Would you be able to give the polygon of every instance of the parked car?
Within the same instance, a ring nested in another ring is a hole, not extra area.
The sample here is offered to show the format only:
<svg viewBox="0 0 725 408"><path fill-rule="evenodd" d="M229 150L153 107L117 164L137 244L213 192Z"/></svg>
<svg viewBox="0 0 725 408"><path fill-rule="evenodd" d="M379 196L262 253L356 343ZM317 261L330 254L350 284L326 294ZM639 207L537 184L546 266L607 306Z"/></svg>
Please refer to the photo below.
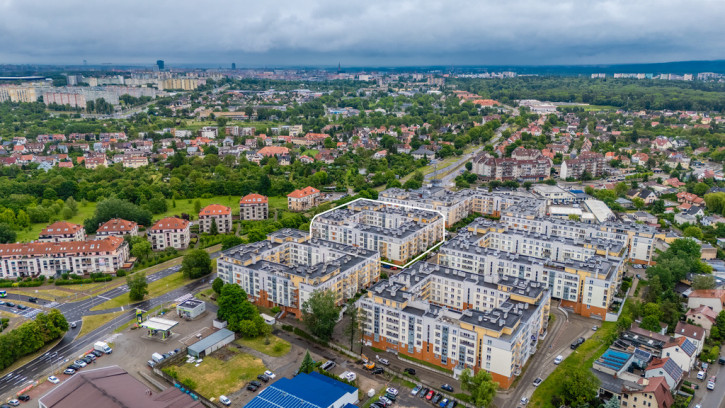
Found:
<svg viewBox="0 0 725 408"><path fill-rule="evenodd" d="M452 386L448 384L444 384L441 386L441 390L442 389L449 392L453 392L454 390Z"/></svg>
<svg viewBox="0 0 725 408"><path fill-rule="evenodd" d="M258 387L251 383L249 383L246 388L248 390L253 392L257 391L259 387Z"/></svg>
<svg viewBox="0 0 725 408"><path fill-rule="evenodd" d="M434 397L435 393L433 390L430 390L425 397L429 401Z"/></svg>
<svg viewBox="0 0 725 408"><path fill-rule="evenodd" d="M575 349L579 347L584 341L584 337L580 337L571 344L570 347L571 349Z"/></svg>
<svg viewBox="0 0 725 408"><path fill-rule="evenodd" d="M429 391L430 390L426 387L423 387L421 391L419 392L418 396L421 398L425 398L427 395Z"/></svg>
<svg viewBox="0 0 725 408"><path fill-rule="evenodd" d="M273 379L277 376L271 371L268 370L263 373L271 379Z"/></svg>
<svg viewBox="0 0 725 408"><path fill-rule="evenodd" d="M27 310L28 308L27 306L20 304L16 305L17 309L22 310Z"/></svg>
<svg viewBox="0 0 725 408"><path fill-rule="evenodd" d="M81 360L85 362L87 364L91 364L93 362L93 358L89 357L90 356L86 356L81 359Z"/></svg>
<svg viewBox="0 0 725 408"><path fill-rule="evenodd" d="M528 404L529 400L527 397L522 397L520 401L520 404L525 406L526 405Z"/></svg>
<svg viewBox="0 0 725 408"><path fill-rule="evenodd" d="M378 362L386 366L390 364L388 360L384 358L380 358L378 355L377 360Z"/></svg>
<svg viewBox="0 0 725 408"><path fill-rule="evenodd" d="M320 367L323 370L328 371L335 367L336 365L334 361L328 360Z"/></svg>
<svg viewBox="0 0 725 408"><path fill-rule="evenodd" d="M724 357L721 357L718 359L718 363L721 365L725 365L725 359Z"/></svg>
<svg viewBox="0 0 725 408"><path fill-rule="evenodd" d="M231 400L227 397L225 395L221 395L219 398L219 401L223 404L227 406L230 406L231 404Z"/></svg>
<svg viewBox="0 0 725 408"><path fill-rule="evenodd" d="M416 376L416 372L415 369L411 368L405 368L404 371L406 373L410 375Z"/></svg>
<svg viewBox="0 0 725 408"><path fill-rule="evenodd" d="M147 363L148 366L152 368L156 365L156 362L152 360L148 360Z"/></svg>
<svg viewBox="0 0 725 408"><path fill-rule="evenodd" d="M445 408L447 405L449 400L447 398L443 398L440 402L439 405L441 408Z"/></svg>
<svg viewBox="0 0 725 408"><path fill-rule="evenodd" d="M261 387L262 385L259 381L255 380L251 380L253 381L250 381L250 385L251 384L257 387Z"/></svg>
<svg viewBox="0 0 725 408"><path fill-rule="evenodd" d="M533 384L536 388L537 387L544 381L539 377L538 377L534 380Z"/></svg>
<svg viewBox="0 0 725 408"><path fill-rule="evenodd" d="M87 364L86 362L81 359L77 359L79 360L75 360L74 363L75 364L81 367L81 368L86 366Z"/></svg>
<svg viewBox="0 0 725 408"><path fill-rule="evenodd" d="M385 397L394 402L397 400L397 396L393 394L387 393L386 392Z"/></svg>
<svg viewBox="0 0 725 408"><path fill-rule="evenodd" d="M446 407L447 408L455 408L457 405L457 401L453 400L451 400Z"/></svg>
<svg viewBox="0 0 725 408"><path fill-rule="evenodd" d="M258 379L266 383L267 382L269 381L269 376L268 378L265 374L261 374L257 376L257 380Z"/></svg>
<svg viewBox="0 0 725 408"><path fill-rule="evenodd" d="M389 406L393 404L393 401L384 396L380 396L382 397L379 397L379 400L383 402L386 406Z"/></svg>
<svg viewBox="0 0 725 408"><path fill-rule="evenodd" d="M77 325L76 322L71 322L70 325L71 328L74 329L78 326Z"/></svg>
<svg viewBox="0 0 725 408"><path fill-rule="evenodd" d="M34 297L29 297L27 302L36 303L38 302L38 298Z"/></svg>
<svg viewBox="0 0 725 408"><path fill-rule="evenodd" d="M4 304L8 307L14 307L17 306L13 303L11 302L7 302Z"/></svg>
<svg viewBox="0 0 725 408"><path fill-rule="evenodd" d="M703 371L699 371L697 374L697 378L698 380L702 380L705 379L706 373Z"/></svg>
<svg viewBox="0 0 725 408"><path fill-rule="evenodd" d="M432 399L431 401L433 404L437 404L441 399L442 398L442 394L438 393L436 393Z"/></svg>
<svg viewBox="0 0 725 408"><path fill-rule="evenodd" d="M556 365L560 364L563 360L563 356L561 355L559 355L555 358L554 363Z"/></svg>
<svg viewBox="0 0 725 408"><path fill-rule="evenodd" d="M5 301L1 301L0 299L0 305L4 305L7 303Z"/></svg>
<svg viewBox="0 0 725 408"><path fill-rule="evenodd" d="M64 370L64 374L68 375L72 375L76 373L76 370L75 370L71 368L66 368L68 369Z"/></svg>
<svg viewBox="0 0 725 408"><path fill-rule="evenodd" d="M391 387L388 387L386 390L386 392L394 395L398 395L399 391L395 388Z"/></svg>
<svg viewBox="0 0 725 408"><path fill-rule="evenodd" d="M93 350L91 353L97 357L99 357L103 356L104 353L98 350Z"/></svg>
<svg viewBox="0 0 725 408"><path fill-rule="evenodd" d="M12 399L8 401L8 404L12 406L18 406L20 405L20 401L16 399Z"/></svg>
<svg viewBox="0 0 725 408"><path fill-rule="evenodd" d="M21 401L26 402L30 400L32 398L28 395L23 394L23 395L18 396L18 399Z"/></svg>
<svg viewBox="0 0 725 408"><path fill-rule="evenodd" d="M707 388L709 390L714 390L716 381L717 380L715 376L711 376L708 381Z"/></svg>
<svg viewBox="0 0 725 408"><path fill-rule="evenodd" d="M377 367L371 371L371 374L378 375L378 374L382 374L384 373L384 369L381 367Z"/></svg>
<svg viewBox="0 0 725 408"><path fill-rule="evenodd" d="M598 330L598 326L596 325L592 327L593 332L594 331L597 331Z"/></svg>
<svg viewBox="0 0 725 408"><path fill-rule="evenodd" d="M55 376L49 376L48 379L48 381L54 384L57 384L61 381Z"/></svg>
<svg viewBox="0 0 725 408"><path fill-rule="evenodd" d="M411 392L411 395L415 396L415 394L416 396L421 389L421 386L417 386L419 385L415 386Z"/></svg>

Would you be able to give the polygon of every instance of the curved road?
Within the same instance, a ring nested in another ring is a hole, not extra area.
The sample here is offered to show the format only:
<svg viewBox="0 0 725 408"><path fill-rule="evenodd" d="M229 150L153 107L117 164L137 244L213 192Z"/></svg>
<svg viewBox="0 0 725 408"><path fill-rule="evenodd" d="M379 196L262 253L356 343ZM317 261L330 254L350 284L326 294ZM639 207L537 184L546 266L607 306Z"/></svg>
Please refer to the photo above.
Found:
<svg viewBox="0 0 725 408"><path fill-rule="evenodd" d="M104 339L118 327L135 317L135 308L149 310L155 307L172 301L186 294L196 290L214 278L214 274L205 278L197 280L160 296L131 305L127 308L121 307L97 311L90 311L93 307L107 300L128 293L128 285L123 285L91 298L81 301L59 304L43 300L38 301L39 306L45 309L54 307L60 310L69 322L81 323L82 316L111 313L123 310L127 311L105 324L80 338L76 338L80 328L69 329L59 343L45 354L36 358L23 366L0 378L0 398L8 398L11 391L16 392L43 376L48 372L68 364L82 354L90 350L95 342ZM146 282L152 282L179 271L181 265L176 265L148 276ZM25 316L31 312L32 316L44 310L36 309L29 309L22 312L13 308L8 311ZM9 294L6 299L27 301L29 296ZM219 252L214 252L209 255L213 259L219 256Z"/></svg>

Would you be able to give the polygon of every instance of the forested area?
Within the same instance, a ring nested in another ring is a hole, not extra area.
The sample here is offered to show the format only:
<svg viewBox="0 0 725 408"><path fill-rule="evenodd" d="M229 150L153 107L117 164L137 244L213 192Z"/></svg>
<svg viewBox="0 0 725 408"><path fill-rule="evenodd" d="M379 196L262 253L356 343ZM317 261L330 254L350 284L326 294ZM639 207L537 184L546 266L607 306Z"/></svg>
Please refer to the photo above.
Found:
<svg viewBox="0 0 725 408"><path fill-rule="evenodd" d="M28 320L17 328L5 334L0 335L0 371L11 365L20 358L37 351L47 344L63 336L68 329L68 324L64 316L56 308L47 313L40 313L32 320Z"/></svg>
<svg viewBox="0 0 725 408"><path fill-rule="evenodd" d="M451 79L447 84L506 103L511 103L517 99L535 99L559 102L572 102L614 106L632 110L647 109L658 110L662 109L712 111L725 111L725 84L716 82L621 79L593 79L581 77L568 77L552 76L548 77L529 76L493 80L477 79Z"/></svg>

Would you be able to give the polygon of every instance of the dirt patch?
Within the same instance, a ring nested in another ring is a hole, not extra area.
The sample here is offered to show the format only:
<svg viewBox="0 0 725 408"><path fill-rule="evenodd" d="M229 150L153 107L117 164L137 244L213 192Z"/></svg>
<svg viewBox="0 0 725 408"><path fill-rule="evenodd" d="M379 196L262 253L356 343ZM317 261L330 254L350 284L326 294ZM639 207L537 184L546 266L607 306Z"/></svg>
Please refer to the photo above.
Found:
<svg viewBox="0 0 725 408"><path fill-rule="evenodd" d="M227 347L229 348L225 348L221 349L214 353L214 357L224 362L227 362L233 358L239 353L236 349Z"/></svg>

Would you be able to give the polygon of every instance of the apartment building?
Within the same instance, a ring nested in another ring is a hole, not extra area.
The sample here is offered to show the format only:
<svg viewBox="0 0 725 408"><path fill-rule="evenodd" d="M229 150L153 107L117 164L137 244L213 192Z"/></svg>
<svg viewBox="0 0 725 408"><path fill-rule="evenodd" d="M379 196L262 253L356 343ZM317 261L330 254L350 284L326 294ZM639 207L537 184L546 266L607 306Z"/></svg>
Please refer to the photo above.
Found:
<svg viewBox="0 0 725 408"><path fill-rule="evenodd" d="M172 217L167 217L156 222L148 231L148 238L152 245L152 249L156 251L160 251L170 247L178 249L185 249L189 246L190 240L190 223L183 219Z"/></svg>
<svg viewBox="0 0 725 408"><path fill-rule="evenodd" d="M375 284L357 303L361 312L363 335L366 342L374 347L407 355L460 373L464 368L489 371L502 388L509 388L528 360L535 353L539 336L546 330L550 299L546 286L538 282L505 276L497 281L484 278L480 275L429 263L420 262L387 280Z"/></svg>
<svg viewBox="0 0 725 408"><path fill-rule="evenodd" d="M579 179L586 171L590 177L599 177L605 174L605 159L602 154L594 152L582 152L579 156L573 159L564 160L562 163L560 173L560 178L564 179L570 178Z"/></svg>
<svg viewBox="0 0 725 408"><path fill-rule="evenodd" d="M212 223L215 223L217 228L217 233L224 234L231 232L233 225L231 208L222 205L212 204L202 209L199 214L199 222L200 232L205 233L211 233Z"/></svg>
<svg viewBox="0 0 725 408"><path fill-rule="evenodd" d="M539 150L533 149L526 149L521 146L515 149L510 158L498 158L493 156L486 152L481 154L473 160L472 172L477 175L486 180L497 180L506 181L511 180L540 181L549 178L552 164L552 160L544 156Z"/></svg>
<svg viewBox="0 0 725 408"><path fill-rule="evenodd" d="M440 211L444 216L446 227L450 227L473 213L477 213L496 217L500 216L502 210L519 203L528 198L505 192L487 192L489 190L467 189L454 192L440 187L433 187L414 190L406 190L399 188L389 188L379 193L378 200L382 202L412 206L417 208ZM545 204L541 209L541 215L545 215Z"/></svg>
<svg viewBox="0 0 725 408"><path fill-rule="evenodd" d="M240 207L240 220L263 220L268 218L268 197L261 195L252 193L241 198L239 203Z"/></svg>
<svg viewBox="0 0 725 408"><path fill-rule="evenodd" d="M42 242L7 244L0 244L0 279L12 279L20 277L35 277L40 276L55 277L63 273L84 274L100 272L113 273L122 268L129 256L129 247L122 237L107 237L97 240L54 242Z"/></svg>
<svg viewBox="0 0 725 408"><path fill-rule="evenodd" d="M373 200L358 200L349 204L346 208L336 209L316 216L309 229L313 237L355 246L379 252L384 261L403 265L444 239L445 235L444 219L439 212L399 206Z"/></svg>
<svg viewBox="0 0 725 408"><path fill-rule="evenodd" d="M138 236L138 224L135 222L117 218L114 218L100 225L96 232L96 237L115 236Z"/></svg>
<svg viewBox="0 0 725 408"><path fill-rule="evenodd" d="M438 261L440 265L476 274L495 282L504 277L510 277L529 280L545 284L553 298L561 299L562 306L586 317L596 315L604 319L621 282L624 255L626 248L624 242L599 238L578 239L563 237L557 237L537 232L515 230L501 223L479 218L466 228L459 231L456 237L445 242L439 251Z"/></svg>
<svg viewBox="0 0 725 408"><path fill-rule="evenodd" d="M37 101L37 94L35 86L21 85L2 85L0 88L0 102L4 102L8 101L13 102L18 102L31 103Z"/></svg>
<svg viewBox="0 0 725 408"><path fill-rule="evenodd" d="M41 231L38 240L40 242L59 242L80 241L84 241L86 238L86 233L84 228L82 225L70 223L65 221L58 221L48 226Z"/></svg>
<svg viewBox="0 0 725 408"><path fill-rule="evenodd" d="M321 198L320 191L313 187L309 186L302 189L296 190L287 195L288 199L288 209L291 211L306 211L316 206Z"/></svg>
<svg viewBox="0 0 725 408"><path fill-rule="evenodd" d="M267 240L239 246L223 251L218 260L218 276L226 283L234 283L241 286L256 304L267 307L277 306L301 319L301 306L315 290L332 290L337 296L338 304L342 304L363 288L367 288L380 279L380 255L375 251L311 237L307 232L291 229L281 229L269 235Z"/></svg>

